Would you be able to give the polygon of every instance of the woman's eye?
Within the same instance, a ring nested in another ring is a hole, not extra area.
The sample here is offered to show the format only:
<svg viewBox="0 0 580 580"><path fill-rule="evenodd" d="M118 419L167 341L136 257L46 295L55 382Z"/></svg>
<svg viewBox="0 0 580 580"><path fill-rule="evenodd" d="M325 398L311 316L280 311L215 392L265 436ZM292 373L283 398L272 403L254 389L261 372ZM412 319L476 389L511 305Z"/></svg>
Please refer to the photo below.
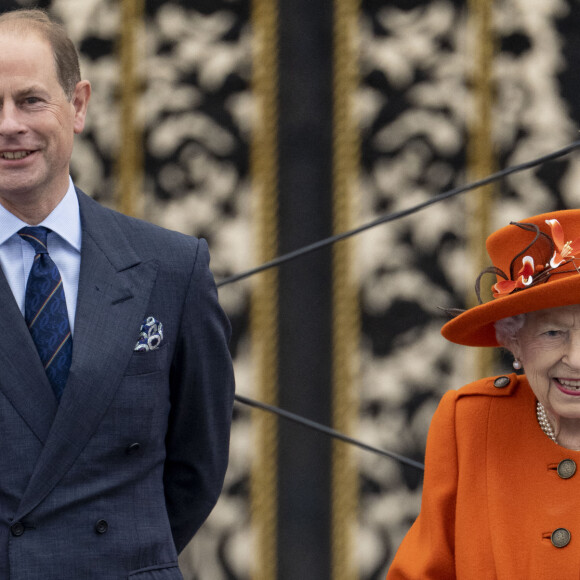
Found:
<svg viewBox="0 0 580 580"><path fill-rule="evenodd" d="M545 336L552 337L556 337L560 335L560 331L556 330L549 330L544 333Z"/></svg>

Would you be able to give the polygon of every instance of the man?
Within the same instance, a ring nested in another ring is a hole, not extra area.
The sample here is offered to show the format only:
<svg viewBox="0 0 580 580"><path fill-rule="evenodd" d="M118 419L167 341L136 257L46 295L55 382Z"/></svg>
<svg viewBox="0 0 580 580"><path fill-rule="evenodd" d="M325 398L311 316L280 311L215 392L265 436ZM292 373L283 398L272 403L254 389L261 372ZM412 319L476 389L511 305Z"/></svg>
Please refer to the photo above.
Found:
<svg viewBox="0 0 580 580"><path fill-rule="evenodd" d="M91 89L89 82L81 80L76 52L64 32L41 11L25 10L0 15L0 309L4 335L0 349L0 579L103 580L122 578L169 580L181 578L176 558L209 514L220 493L227 462L233 395L233 373L227 345L231 328L218 303L205 242L133 219L102 207L73 186L68 170L74 135L83 131Z"/></svg>

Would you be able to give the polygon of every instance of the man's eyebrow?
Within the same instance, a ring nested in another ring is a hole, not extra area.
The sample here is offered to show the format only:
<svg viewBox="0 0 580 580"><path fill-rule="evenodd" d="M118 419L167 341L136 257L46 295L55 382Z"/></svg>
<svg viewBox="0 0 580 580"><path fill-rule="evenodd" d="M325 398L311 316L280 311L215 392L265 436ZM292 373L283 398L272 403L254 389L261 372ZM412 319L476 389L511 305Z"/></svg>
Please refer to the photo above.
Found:
<svg viewBox="0 0 580 580"><path fill-rule="evenodd" d="M32 86L16 91L15 96L21 98L26 97L32 94L44 94L45 90L39 86L37 85L32 85Z"/></svg>

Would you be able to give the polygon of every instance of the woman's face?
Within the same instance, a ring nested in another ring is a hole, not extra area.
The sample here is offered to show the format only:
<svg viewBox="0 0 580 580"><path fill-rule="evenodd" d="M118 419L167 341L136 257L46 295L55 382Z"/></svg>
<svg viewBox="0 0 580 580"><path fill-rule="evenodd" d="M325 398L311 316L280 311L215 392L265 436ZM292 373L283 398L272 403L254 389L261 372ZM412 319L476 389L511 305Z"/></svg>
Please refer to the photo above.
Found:
<svg viewBox="0 0 580 580"><path fill-rule="evenodd" d="M539 311L526 314L525 321L516 338L508 347L522 364L531 387L537 398L544 406L549 413L557 418L575 419L580 418L580 305L573 305Z"/></svg>

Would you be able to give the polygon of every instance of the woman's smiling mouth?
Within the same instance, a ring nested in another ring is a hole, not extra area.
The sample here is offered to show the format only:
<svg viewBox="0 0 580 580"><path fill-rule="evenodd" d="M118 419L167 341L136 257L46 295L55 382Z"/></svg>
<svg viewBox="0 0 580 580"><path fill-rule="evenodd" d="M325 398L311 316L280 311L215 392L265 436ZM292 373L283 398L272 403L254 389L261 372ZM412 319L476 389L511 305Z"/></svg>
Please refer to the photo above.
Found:
<svg viewBox="0 0 580 580"><path fill-rule="evenodd" d="M554 378L555 383L561 391L567 394L580 395L580 379L572 379L558 378Z"/></svg>

